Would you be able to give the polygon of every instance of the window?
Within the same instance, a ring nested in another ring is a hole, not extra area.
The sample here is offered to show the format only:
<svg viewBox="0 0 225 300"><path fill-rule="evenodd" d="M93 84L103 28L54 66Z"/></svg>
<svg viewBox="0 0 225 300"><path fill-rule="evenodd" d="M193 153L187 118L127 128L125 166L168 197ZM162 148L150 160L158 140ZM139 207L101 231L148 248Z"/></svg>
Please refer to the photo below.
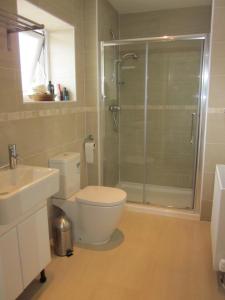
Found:
<svg viewBox="0 0 225 300"><path fill-rule="evenodd" d="M47 75L47 67L46 44L46 40L45 35L41 33L29 32L21 32L19 34L20 58L21 66L22 86L23 94L28 95L32 93L32 87L39 85L46 85L48 80Z"/></svg>
<svg viewBox="0 0 225 300"><path fill-rule="evenodd" d="M20 52L21 70L23 97L24 102L30 102L39 101L35 95L37 95L37 90L41 90L44 94L47 89L49 80L54 86L54 92L55 96L54 101L58 101L62 100L61 91L67 91L67 96L65 100L76 101L76 75L75 52L75 27L67 23L45 11L39 7L34 5L28 1L24 0L17 0L18 15L19 14L40 24L44 24L45 28L44 35L42 31L38 32L23 32L19 34L19 44ZM38 89L36 88L41 85L45 85L44 89Z"/></svg>

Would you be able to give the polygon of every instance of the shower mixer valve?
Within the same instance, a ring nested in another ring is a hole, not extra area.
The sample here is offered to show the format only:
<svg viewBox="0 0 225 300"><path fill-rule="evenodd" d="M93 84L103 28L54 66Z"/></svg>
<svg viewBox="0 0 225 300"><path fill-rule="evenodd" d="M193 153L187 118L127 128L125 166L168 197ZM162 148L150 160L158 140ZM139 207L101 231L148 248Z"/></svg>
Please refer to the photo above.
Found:
<svg viewBox="0 0 225 300"><path fill-rule="evenodd" d="M110 105L109 107L109 111L112 112L113 126L114 131L117 132L119 128L119 113L121 109L119 105Z"/></svg>
<svg viewBox="0 0 225 300"><path fill-rule="evenodd" d="M120 106L116 105L110 105L109 107L109 111L114 112L119 112L121 110Z"/></svg>

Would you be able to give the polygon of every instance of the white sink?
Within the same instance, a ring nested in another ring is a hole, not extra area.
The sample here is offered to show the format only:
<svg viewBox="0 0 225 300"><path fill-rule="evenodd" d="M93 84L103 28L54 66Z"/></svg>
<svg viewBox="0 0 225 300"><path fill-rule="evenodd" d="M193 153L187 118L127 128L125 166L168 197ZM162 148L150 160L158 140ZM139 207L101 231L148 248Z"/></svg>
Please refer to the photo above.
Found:
<svg viewBox="0 0 225 300"><path fill-rule="evenodd" d="M16 219L37 205L41 202L54 195L59 189L59 171L55 169L51 169L47 168L21 165L18 165L16 169L4 169L0 171L0 225L4 225L8 224Z"/></svg>

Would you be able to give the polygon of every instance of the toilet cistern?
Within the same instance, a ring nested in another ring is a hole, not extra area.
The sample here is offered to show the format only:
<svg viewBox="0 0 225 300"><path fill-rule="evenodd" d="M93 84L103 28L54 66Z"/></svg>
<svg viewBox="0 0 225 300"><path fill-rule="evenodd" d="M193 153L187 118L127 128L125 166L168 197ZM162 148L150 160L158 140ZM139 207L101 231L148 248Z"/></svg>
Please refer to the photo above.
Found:
<svg viewBox="0 0 225 300"><path fill-rule="evenodd" d="M71 221L73 229L73 238L75 242L84 244L99 245L107 243L110 239L120 220L126 200L127 196L126 192L120 189L101 186L87 186L80 190L80 168L76 168L80 163L80 153L67 152L65 153L59 154L49 160L49 166L60 170L60 190L54 197L52 201L53 204L63 210Z"/></svg>

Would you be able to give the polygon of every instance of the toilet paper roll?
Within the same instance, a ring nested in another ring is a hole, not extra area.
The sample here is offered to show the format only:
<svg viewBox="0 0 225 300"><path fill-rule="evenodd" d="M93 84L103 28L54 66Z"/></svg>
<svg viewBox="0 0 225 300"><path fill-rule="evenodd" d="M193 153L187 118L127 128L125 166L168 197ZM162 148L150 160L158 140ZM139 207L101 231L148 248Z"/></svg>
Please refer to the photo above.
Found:
<svg viewBox="0 0 225 300"><path fill-rule="evenodd" d="M93 142L86 142L85 145L85 158L87 163L94 163L94 155L95 143Z"/></svg>
<svg viewBox="0 0 225 300"><path fill-rule="evenodd" d="M219 271L224 272L225 272L225 259L220 259L219 264Z"/></svg>

